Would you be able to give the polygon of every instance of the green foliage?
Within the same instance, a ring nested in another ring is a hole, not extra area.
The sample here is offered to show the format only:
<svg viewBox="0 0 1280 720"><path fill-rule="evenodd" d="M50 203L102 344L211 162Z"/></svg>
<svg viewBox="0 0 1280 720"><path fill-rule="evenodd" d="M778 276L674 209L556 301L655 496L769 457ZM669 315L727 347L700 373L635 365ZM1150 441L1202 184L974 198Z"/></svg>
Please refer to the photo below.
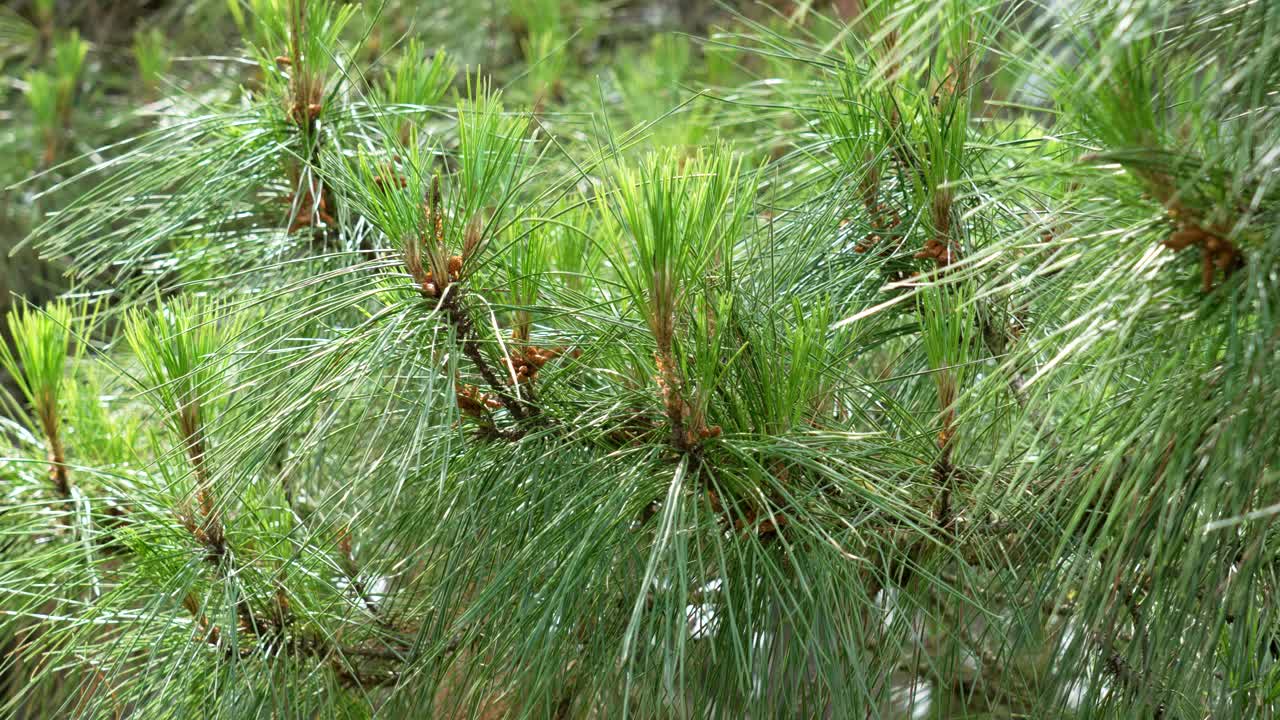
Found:
<svg viewBox="0 0 1280 720"><path fill-rule="evenodd" d="M742 236L751 206L743 201L733 202L733 191L738 185L738 164L723 150L712 150L709 155L689 158L669 153L650 157L634 169L623 165L617 172L617 211L627 246L612 256L611 264L620 270L620 277L630 293L631 300L648 321L652 333L659 345L672 343L676 316L718 283L731 287L735 242Z"/></svg>
<svg viewBox="0 0 1280 720"><path fill-rule="evenodd" d="M541 98L560 83L569 59L566 47L569 41L568 19L564 17L561 0L533 0L525 3L513 3L512 8L513 19L522 26L525 36L521 43L521 50L529 69L530 82L535 98Z"/></svg>
<svg viewBox="0 0 1280 720"><path fill-rule="evenodd" d="M437 104L443 99L453 83L457 70L445 52L439 51L432 54L429 62L425 62L426 54L420 42L412 38L406 45L398 59L388 72L378 87L378 99L389 106L399 104L425 106Z"/></svg>
<svg viewBox="0 0 1280 720"><path fill-rule="evenodd" d="M26 84L25 93L27 101L30 106L36 120L42 128L51 129L56 129L60 120L60 110L58 81L55 77L44 71L33 71L28 73L25 79Z"/></svg>
<svg viewBox="0 0 1280 720"><path fill-rule="evenodd" d="M57 159L64 142L64 134L70 129L72 112L76 99L84 62L88 51L88 45L82 40L75 30L60 39L53 46L50 70L33 70L26 73L25 80L25 95L37 127L43 136L44 142L43 163L50 166Z"/></svg>
<svg viewBox="0 0 1280 720"><path fill-rule="evenodd" d="M15 10L9 7L0 7L0 59L7 59L12 56L30 53L39 41L39 30Z"/></svg>
<svg viewBox="0 0 1280 720"><path fill-rule="evenodd" d="M165 116L145 132L47 170L58 181L30 194L50 210L29 243L66 263L77 291L102 290L109 304L88 346L88 311L66 302L14 311L1 363L17 380L0 512L0 637L22 648L0 661L15 683L5 713L78 717L1271 717L1280 687L1277 514L1280 510L1280 351L1274 278L1280 265L1280 127L1273 105L1280 64L1275 3L1087 2L1071 8L965 0L790 5L689 17L716 27L712 40L623 26L634 4L532 3L358 6L318 0L254 0L225 6L245 43L234 79L212 73L189 96L166 80ZM84 77L85 45L73 35L26 72L27 112L43 127L67 128L66 103ZM138 36L137 64L144 78L183 71L158 36Z"/></svg>
<svg viewBox="0 0 1280 720"><path fill-rule="evenodd" d="M75 84L80 76L83 65L88 52L88 45L80 37L78 31L72 30L70 33L56 42L53 49L53 62L55 73L59 80L61 92L68 101L73 97L75 89Z"/></svg>
<svg viewBox="0 0 1280 720"><path fill-rule="evenodd" d="M133 310L125 318L122 334L143 372L138 384L149 391L149 397L158 414L181 436L188 433L184 430L199 424L196 418L216 407L218 391L224 382L226 355L220 352L228 336L234 338L235 326L220 322L220 311L199 298L184 298L152 310Z"/></svg>
<svg viewBox="0 0 1280 720"><path fill-rule="evenodd" d="M613 68L627 125L641 128L653 138L652 142L658 146L696 147L715 131L708 103L688 97L682 86L693 80L693 42L687 37L669 33L654 36L646 53L620 58ZM667 120L668 113L675 115Z"/></svg>
<svg viewBox="0 0 1280 720"><path fill-rule="evenodd" d="M171 51L167 46L167 40L162 32L154 27L146 31L139 31L135 35L132 49L139 78L145 87L157 89L162 79L169 70L172 63Z"/></svg>
<svg viewBox="0 0 1280 720"><path fill-rule="evenodd" d="M76 317L78 309L65 302L56 302L40 310L20 305L8 314L7 321L12 350L8 344L0 345L0 366L6 370L17 386L24 400L36 414L47 434L56 435L61 414L60 403L66 391L67 383L64 368L82 352L85 333L84 321Z"/></svg>

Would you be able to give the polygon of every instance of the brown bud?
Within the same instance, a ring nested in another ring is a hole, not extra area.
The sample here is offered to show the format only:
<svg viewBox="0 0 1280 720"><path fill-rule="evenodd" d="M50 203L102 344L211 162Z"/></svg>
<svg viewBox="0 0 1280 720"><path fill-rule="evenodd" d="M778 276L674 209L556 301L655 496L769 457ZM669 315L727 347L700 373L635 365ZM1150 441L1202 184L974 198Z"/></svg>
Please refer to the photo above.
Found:
<svg viewBox="0 0 1280 720"><path fill-rule="evenodd" d="M479 248L482 238L482 230L480 218L477 214L469 221L465 231L463 247L461 256L463 260L469 260Z"/></svg>
<svg viewBox="0 0 1280 720"><path fill-rule="evenodd" d="M938 259L942 253L942 245L936 240L931 239L925 242L924 248L913 255L914 259Z"/></svg>
<svg viewBox="0 0 1280 720"><path fill-rule="evenodd" d="M1206 233L1201 229L1197 227L1187 227L1179 230L1169 235L1163 242L1165 246L1174 251L1180 251L1193 244L1200 243L1208 237Z"/></svg>
<svg viewBox="0 0 1280 720"><path fill-rule="evenodd" d="M463 385L456 391L457 407L465 414L475 417L480 417L485 414L486 408L498 407L490 394L480 392L478 388L473 385Z"/></svg>
<svg viewBox="0 0 1280 720"><path fill-rule="evenodd" d="M717 493L713 490L707 490L707 497L713 511L717 513L722 512L723 508Z"/></svg>
<svg viewBox="0 0 1280 720"><path fill-rule="evenodd" d="M290 612L290 604L286 593L283 587L276 587L275 600L280 612L286 615Z"/></svg>

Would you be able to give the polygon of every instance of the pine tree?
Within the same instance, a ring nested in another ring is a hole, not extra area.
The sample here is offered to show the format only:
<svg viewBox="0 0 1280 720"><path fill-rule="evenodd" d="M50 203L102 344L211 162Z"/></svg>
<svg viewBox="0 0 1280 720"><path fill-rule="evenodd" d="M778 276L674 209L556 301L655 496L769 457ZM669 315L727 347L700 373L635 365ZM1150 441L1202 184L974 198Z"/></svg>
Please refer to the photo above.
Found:
<svg viewBox="0 0 1280 720"><path fill-rule="evenodd" d="M255 71L233 95L204 94L149 132L81 159L68 181L89 189L34 229L30 244L70 268L69 298L9 314L14 346L0 361L16 379L0 521L0 622L8 713L16 717L757 717L1274 717L1280 697L1277 518L1280 513L1280 171L1280 6L1273 2L1088 1L1069 8L978 0L902 0L738 14L694 48L669 39L609 79L575 77L569 2L524 10L524 68L506 87L415 41L372 54L364 44L387 10L325 0L255 0L230 5ZM658 112L636 99L672 95L655 77L706 88Z"/></svg>

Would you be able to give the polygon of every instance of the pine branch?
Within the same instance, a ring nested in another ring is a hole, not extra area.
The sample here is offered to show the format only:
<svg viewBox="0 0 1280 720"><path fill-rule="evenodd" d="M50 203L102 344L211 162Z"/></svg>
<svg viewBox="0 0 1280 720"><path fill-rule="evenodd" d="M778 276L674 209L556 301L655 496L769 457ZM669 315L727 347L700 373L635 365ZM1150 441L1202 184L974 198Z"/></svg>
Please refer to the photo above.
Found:
<svg viewBox="0 0 1280 720"><path fill-rule="evenodd" d="M440 308L444 311L464 354L471 362L474 368L481 376L494 394L517 422L523 422L529 415L526 407L509 392L506 384L501 381L481 350L475 335L474 324L462 301L463 292L454 285L449 285L440 301Z"/></svg>

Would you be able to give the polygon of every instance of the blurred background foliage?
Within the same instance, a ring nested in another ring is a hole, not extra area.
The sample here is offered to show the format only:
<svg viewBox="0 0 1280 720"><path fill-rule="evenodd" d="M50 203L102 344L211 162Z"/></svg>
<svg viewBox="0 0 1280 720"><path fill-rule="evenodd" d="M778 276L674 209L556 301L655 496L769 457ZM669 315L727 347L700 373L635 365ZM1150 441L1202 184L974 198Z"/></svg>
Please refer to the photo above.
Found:
<svg viewBox="0 0 1280 720"><path fill-rule="evenodd" d="M0 201L0 311L7 309L17 295L39 303L65 289L59 258L40 259L28 246L16 249L44 213L86 189L70 179L80 158L163 122L175 103L220 102L241 83L254 85L256 71L234 55L244 30L245 14L226 0L11 0L0 8L0 72L7 79L0 91L0 181L7 190ZM515 102L533 102L550 122L573 124L582 120L564 109L588 107L603 111L619 128L654 121L707 83L727 85L744 75L741 68L692 42L685 33L703 33L731 16L732 5L703 0L489 0L429 2L393 0L359 15L345 35L363 41L353 62L375 74L434 56L437 49L447 48L446 90L467 71L480 69ZM707 123L667 123L671 141L699 142ZM742 8L755 15L771 15L768 7L747 1Z"/></svg>

